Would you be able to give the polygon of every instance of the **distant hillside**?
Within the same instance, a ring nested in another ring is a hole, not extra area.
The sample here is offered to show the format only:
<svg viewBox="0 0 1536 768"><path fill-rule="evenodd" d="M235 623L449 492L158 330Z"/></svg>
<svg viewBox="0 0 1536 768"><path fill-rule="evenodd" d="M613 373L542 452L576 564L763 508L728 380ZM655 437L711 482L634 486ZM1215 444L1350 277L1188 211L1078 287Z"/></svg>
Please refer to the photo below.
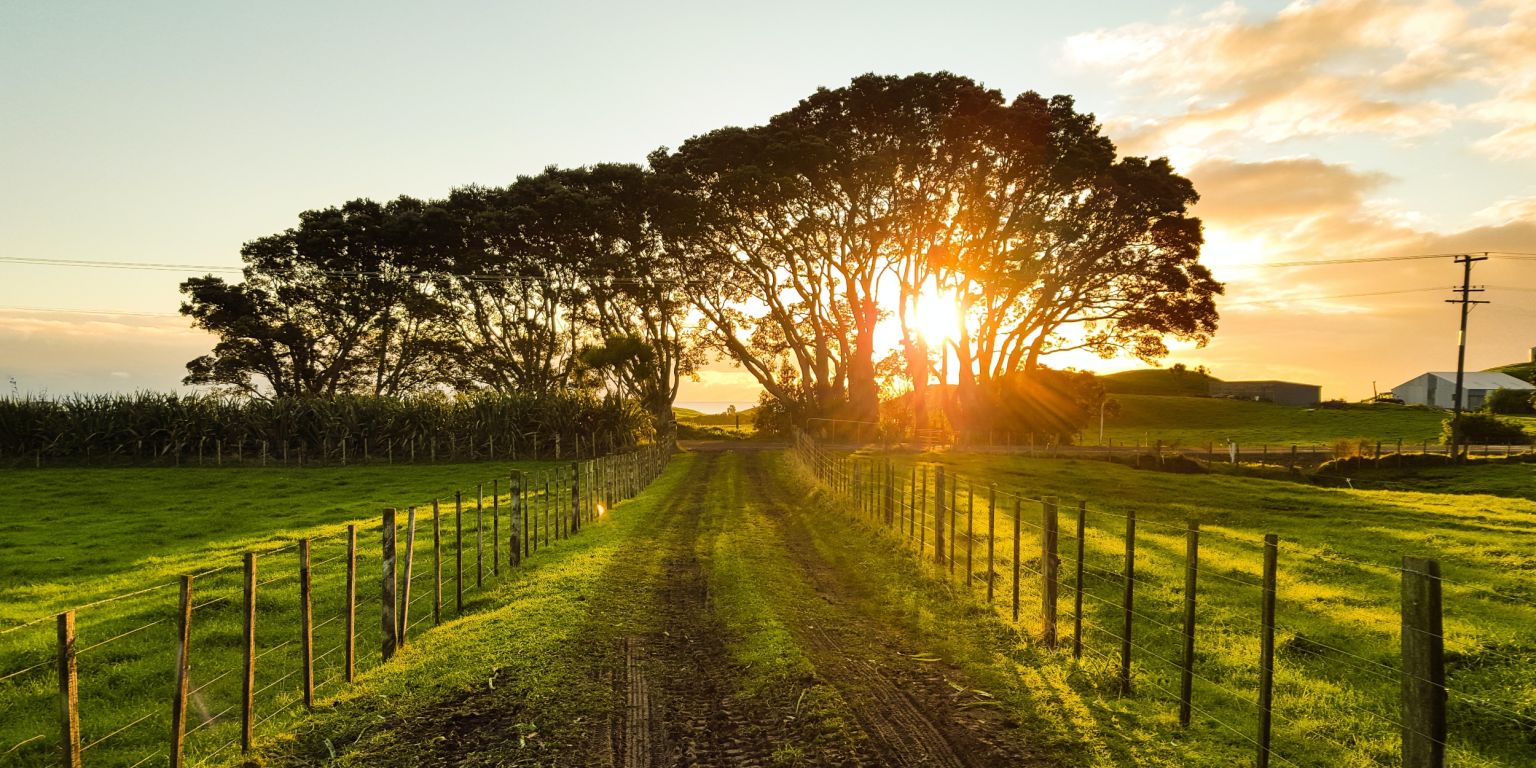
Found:
<svg viewBox="0 0 1536 768"><path fill-rule="evenodd" d="M1166 446L1179 446L1201 450L1233 440L1246 445L1324 444L1343 438L1380 439L1393 446L1399 437L1409 445L1438 441L1445 412L1419 406L1355 404L1324 408L1303 408L1260 402L1181 396L1119 395L1120 415L1106 419L1106 435L1118 444L1162 440ZM1084 439L1091 445L1096 441L1096 423L1084 430Z"/></svg>
<svg viewBox="0 0 1536 768"><path fill-rule="evenodd" d="M1112 394L1163 395L1205 396L1209 394L1209 385L1220 380L1207 374L1191 370L1170 368L1166 369L1148 369L1120 372L1099 377L1106 391Z"/></svg>
<svg viewBox="0 0 1536 768"><path fill-rule="evenodd" d="M734 426L739 415L741 425L746 428L754 424L754 420L757 408L747 408L739 411L735 415L723 413L713 414L702 414L691 419L694 423L702 425Z"/></svg>
<svg viewBox="0 0 1536 768"><path fill-rule="evenodd" d="M681 423L686 423L701 426L713 426L734 427L737 422L737 415L722 413L707 414L694 409L679 407L673 407L673 415ZM757 408L747 408L739 411L740 423L744 431L750 429L754 424Z"/></svg>
<svg viewBox="0 0 1536 768"><path fill-rule="evenodd" d="M1501 372L1529 382L1536 383L1536 363L1527 362L1507 365L1491 368L1486 370L1493 372Z"/></svg>

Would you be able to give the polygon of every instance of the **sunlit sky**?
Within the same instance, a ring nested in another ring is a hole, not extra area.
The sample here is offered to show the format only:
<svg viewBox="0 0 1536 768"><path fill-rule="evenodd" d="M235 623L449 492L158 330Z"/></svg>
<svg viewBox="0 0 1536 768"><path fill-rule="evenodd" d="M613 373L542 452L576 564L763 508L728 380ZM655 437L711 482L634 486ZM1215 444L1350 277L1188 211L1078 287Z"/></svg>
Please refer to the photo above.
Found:
<svg viewBox="0 0 1536 768"><path fill-rule="evenodd" d="M362 197L440 196L463 184L500 185L549 165L642 160L647 152L722 125L759 123L822 85L836 86L863 72L954 71L1003 90L1073 94L1127 153L1169 156L1196 183L1209 238L1204 258L1228 285L1220 331L1207 349L1180 349L1167 361L1209 365L1220 378L1279 378L1323 384L1326 396L1357 398L1455 363L1456 309L1442 301L1460 273L1449 261L1388 262L1298 269L1265 267L1266 263L1472 250L1536 252L1536 5L1529 2L1320 2L840 3L810 3L169 3L3 3L0 12L0 257L236 266L241 243L292 226L299 211ZM0 373L24 393L175 388L187 362L212 343L175 315L181 271L70 268L0 262ZM1492 304L1474 311L1467 362L1483 367L1526 359L1536 340L1536 260L1494 259L1476 268ZM684 387L680 402L754 401L756 388L746 373L718 363ZM1134 361L1075 358L1068 362L1107 371L1140 366Z"/></svg>

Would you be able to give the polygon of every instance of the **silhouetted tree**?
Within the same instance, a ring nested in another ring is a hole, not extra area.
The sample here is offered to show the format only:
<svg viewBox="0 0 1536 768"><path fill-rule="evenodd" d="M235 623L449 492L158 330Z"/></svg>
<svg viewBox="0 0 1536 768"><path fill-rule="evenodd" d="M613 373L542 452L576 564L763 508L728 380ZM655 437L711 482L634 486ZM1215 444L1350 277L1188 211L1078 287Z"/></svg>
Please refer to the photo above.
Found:
<svg viewBox="0 0 1536 768"><path fill-rule="evenodd" d="M434 320L445 307L422 289L421 272L428 267L419 244L423 203L409 197L384 205L363 199L339 207L301 213L298 227L248 243L242 248L245 280L235 285L213 276L188 279L180 288L186 299L180 311L218 338L212 353L189 362L186 383L208 385L260 396L328 396L346 392L394 395L426 389L438 381L437 368L450 347L434 333Z"/></svg>

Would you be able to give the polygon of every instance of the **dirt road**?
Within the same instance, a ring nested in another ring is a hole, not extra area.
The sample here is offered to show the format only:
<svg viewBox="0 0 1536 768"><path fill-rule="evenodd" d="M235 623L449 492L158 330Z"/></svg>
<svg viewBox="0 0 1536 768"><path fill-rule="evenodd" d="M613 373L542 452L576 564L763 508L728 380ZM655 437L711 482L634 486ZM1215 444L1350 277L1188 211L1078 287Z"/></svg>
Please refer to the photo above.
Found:
<svg viewBox="0 0 1536 768"><path fill-rule="evenodd" d="M878 609L879 597L827 547L825 509L806 504L807 487L794 479L784 454L725 443L699 447L675 460L679 480L615 511L632 529L616 539L606 563L572 599L582 601L579 625L557 627L570 636L536 666L537 674L555 682L519 685L508 681L448 697L411 716L399 715L337 759L344 765L544 765L646 768L669 766L941 766L973 768L1050 764L1036 756L1017 726L984 705L959 669L923 651L920 641Z"/></svg>
<svg viewBox="0 0 1536 768"><path fill-rule="evenodd" d="M650 634L626 638L623 668L613 672L626 704L612 729L611 764L626 766L745 766L795 763L877 766L998 766L1030 763L1007 724L986 711L965 710L958 673L923 657L900 629L881 622L875 612L862 610L868 598L817 551L806 515L795 514L796 494L765 471L768 456L758 451L739 452L728 444L699 449L701 482L691 483L658 521L657 542L666 552L652 590L654 603L634 608L649 611L660 620ZM786 554L794 579L803 583L815 599L778 601L773 607L812 666L816 683L834 689L854 723L832 739L775 707L775 703L741 696L731 646L737 641L718 618L702 554L710 549L700 538L701 519L715 513L704 501L716 483L738 485L725 496L748 511ZM813 745L786 754L784 745Z"/></svg>

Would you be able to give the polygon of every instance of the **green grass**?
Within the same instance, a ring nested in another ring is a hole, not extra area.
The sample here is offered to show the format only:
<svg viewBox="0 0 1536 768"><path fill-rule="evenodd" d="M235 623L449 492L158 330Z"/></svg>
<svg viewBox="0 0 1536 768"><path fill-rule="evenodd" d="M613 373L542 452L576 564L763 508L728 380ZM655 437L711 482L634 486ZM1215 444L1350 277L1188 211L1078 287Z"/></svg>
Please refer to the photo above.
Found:
<svg viewBox="0 0 1536 768"><path fill-rule="evenodd" d="M1248 448L1267 444L1279 449L1288 449L1291 444L1305 445L1329 444L1335 440L1353 438L1378 439L1395 448L1395 440L1402 439L1406 449L1427 440L1433 445L1439 440L1444 412L1422 407L1381 404L1350 404L1336 408L1312 408L1215 398L1150 395L1116 395L1122 407L1120 416L1106 420L1106 439L1112 439L1116 445L1140 443L1150 445L1161 439L1165 447L1204 451L1212 442L1219 448L1232 439ZM1097 442L1097 423L1083 429L1084 442L1091 445Z"/></svg>
<svg viewBox="0 0 1536 768"><path fill-rule="evenodd" d="M270 766L310 766L338 755L337 766L432 765L439 738L412 738L442 725L451 716L465 716L476 722L493 717L514 721L512 727L467 736L496 741L495 753L504 765L546 764L550 753L568 750L590 740L591 728L608 716L612 703L611 688L591 671L612 664L619 637L644 631L644 612L613 609L646 600L643 575L660 570L660 549L635 545L649 535L659 507L682 486L695 458L678 457L641 496L615 506L604 518L531 560L491 592L488 599L496 608L447 623L407 649L398 663L363 674L357 684L324 699L304 729L262 740L263 764Z"/></svg>
<svg viewBox="0 0 1536 768"><path fill-rule="evenodd" d="M501 478L501 534L509 534L507 483L512 464L480 464L343 467L316 469L262 468L58 469L5 471L9 511L0 523L0 677L48 660L54 647L54 622L24 623L77 605L80 689L83 740L88 744L127 725L127 729L87 751L88 763L127 764L164 745L174 665L176 578L193 573L194 615L189 754L201 755L227 741L238 718L227 707L238 699L239 675L219 675L238 666L240 651L241 554L250 549L258 554L258 647L268 652L258 664L258 686L274 685L257 698L264 714L293 703L298 678L275 682L297 667L298 604L296 539L311 536L317 678L325 692L340 672L346 523L359 524L358 661L365 669L379 658L378 566L380 510L398 506L402 548L407 506L419 504L413 620L430 622L431 498L441 498L446 552L451 555L454 529L453 490L465 489L466 610L484 600L475 587L475 483L485 485L483 568L489 580L494 554L505 562L507 552L494 552L492 478ZM57 748L53 671L47 666L0 683L0 754L39 735L12 754L25 762ZM454 594L452 582L445 587L448 615L453 615ZM444 566L452 579L452 556ZM90 603L130 594L97 606Z"/></svg>
<svg viewBox="0 0 1536 768"><path fill-rule="evenodd" d="M1351 473L1350 481L1359 488L1450 494L1483 495L1524 499L1536 501L1536 462L1505 462L1496 456L1486 461L1475 456L1463 467L1437 467L1396 469L1391 466L1389 457L1383 460L1384 466L1379 469L1367 468Z"/></svg>
<svg viewBox="0 0 1536 768"><path fill-rule="evenodd" d="M1445 628L1450 696L1450 764L1466 766L1527 765L1536 755L1536 680L1530 674L1536 650L1536 589L1527 576L1536 566L1536 502L1486 495L1320 489L1293 483L1224 476L1169 475L1098 462L1034 460L991 455L931 454L894 456L905 489L914 460L938 462L964 477L959 528L973 480L978 509L973 594L983 585L987 484L1028 495L1059 495L1062 499L1063 636L1069 636L1076 498L1089 500L1085 546L1085 658L1076 666L1063 653L1021 658L1015 672L1062 708L1054 726L1028 706L1019 716L1045 728L1040 739L1079 747L1089 764L1222 766L1252 761L1259 650L1260 575L1264 533L1280 535L1274 750L1299 765L1365 766L1397 763L1399 566L1404 553L1439 557L1445 578ZM1203 711L1187 733L1176 725L1177 660L1180 646L1185 520L1195 515L1203 525L1195 704ZM1119 646L1125 513L1138 514L1134 697L1123 699L1114 694L1114 672ZM1022 504L1022 633L1028 647L1038 647L1040 504L1028 501ZM996 535L998 619L1009 623L1014 500L1001 498ZM925 558L934 557L930 529Z"/></svg>

